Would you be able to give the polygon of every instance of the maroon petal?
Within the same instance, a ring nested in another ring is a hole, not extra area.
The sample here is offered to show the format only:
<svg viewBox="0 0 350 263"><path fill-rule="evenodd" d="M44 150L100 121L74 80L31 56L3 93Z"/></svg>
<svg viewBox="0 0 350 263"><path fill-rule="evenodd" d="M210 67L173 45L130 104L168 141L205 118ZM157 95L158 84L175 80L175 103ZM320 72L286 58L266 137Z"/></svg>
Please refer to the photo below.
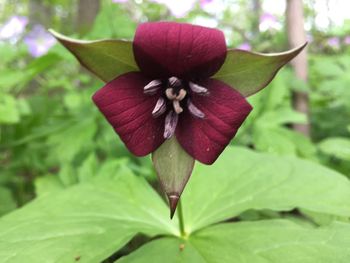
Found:
<svg viewBox="0 0 350 263"><path fill-rule="evenodd" d="M176 135L179 142L190 155L200 162L207 164L212 164L226 147L234 136L241 125L252 109L250 105L241 94L224 83L220 81L211 79L201 85L208 88L210 94L206 96L197 95L192 95L191 100L194 105L206 116L202 119L194 116L187 110L181 114L176 132Z"/></svg>
<svg viewBox="0 0 350 263"><path fill-rule="evenodd" d="M127 147L132 153L138 156L143 156L152 152L160 146L163 142L164 118L153 118L152 111L157 102L158 96L148 96L143 93L143 87L151 81L140 73L132 72L120 76L108 83L94 94L93 100L99 109L104 115L108 121L113 127Z"/></svg>
<svg viewBox="0 0 350 263"><path fill-rule="evenodd" d="M133 45L135 59L141 71L152 78L167 77L175 76L182 79L207 78L215 74L220 68L225 61L226 53L226 45L224 36L222 32L218 30L204 27L181 23L171 22L154 22L152 23L146 23L139 25L136 32Z"/></svg>

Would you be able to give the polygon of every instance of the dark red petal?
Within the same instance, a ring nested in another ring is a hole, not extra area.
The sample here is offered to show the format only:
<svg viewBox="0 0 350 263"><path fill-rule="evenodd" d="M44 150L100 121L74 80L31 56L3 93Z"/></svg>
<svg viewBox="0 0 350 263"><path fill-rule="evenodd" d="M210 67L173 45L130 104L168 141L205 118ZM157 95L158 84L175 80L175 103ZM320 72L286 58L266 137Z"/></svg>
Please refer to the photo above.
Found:
<svg viewBox="0 0 350 263"><path fill-rule="evenodd" d="M222 32L218 30L204 27L181 23L171 22L154 22L152 23L146 23L139 25L136 32L133 45L135 59L142 72L153 78L168 77L175 76L182 79L207 78L215 74L220 68L224 62L226 55L226 45L224 36Z"/></svg>
<svg viewBox="0 0 350 263"><path fill-rule="evenodd" d="M192 157L201 162L207 164L212 164L226 147L234 136L241 125L252 109L250 105L240 93L224 83L220 81L211 79L201 85L207 87L210 92L209 96L192 95L191 102L206 115L204 119L193 117L187 110L181 114L176 132L177 139L182 146Z"/></svg>
<svg viewBox="0 0 350 263"><path fill-rule="evenodd" d="M104 115L108 121L113 127L127 147L132 153L138 156L143 156L152 152L160 146L163 142L164 118L153 118L152 111L157 102L158 96L148 96L143 93L143 87L151 81L140 73L132 72L120 76L108 83L94 94L93 101Z"/></svg>

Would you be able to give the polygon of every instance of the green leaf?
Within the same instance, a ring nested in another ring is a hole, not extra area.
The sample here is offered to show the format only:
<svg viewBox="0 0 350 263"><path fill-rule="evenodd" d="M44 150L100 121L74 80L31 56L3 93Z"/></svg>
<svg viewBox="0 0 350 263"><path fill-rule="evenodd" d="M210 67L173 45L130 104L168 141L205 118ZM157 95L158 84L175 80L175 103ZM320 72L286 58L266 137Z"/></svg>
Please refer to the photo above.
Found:
<svg viewBox="0 0 350 263"><path fill-rule="evenodd" d="M6 214L7 213L17 208L17 205L15 200L10 190L7 188L0 185L0 215Z"/></svg>
<svg viewBox="0 0 350 263"><path fill-rule="evenodd" d="M350 162L350 139L348 138L335 137L333 138L329 138L324 140L318 145L321 151L325 153L325 154L332 155L340 159L349 160Z"/></svg>
<svg viewBox="0 0 350 263"><path fill-rule="evenodd" d="M155 240L143 246L135 252L117 261L119 263L159 263L199 263L209 263L209 261L205 261L198 251L193 247L191 243L187 241L169 237ZM165 254L166 256L166 262L165 259Z"/></svg>
<svg viewBox="0 0 350 263"><path fill-rule="evenodd" d="M43 196L23 208L12 213L0 219L0 254L1 262L7 263L12 262L75 262L75 258L81 258L81 262L101 262L125 245L135 234L141 233L151 236L162 234L169 235L179 235L176 225L177 219L172 222L167 216L167 208L165 204L143 179L135 176L126 170L112 180L94 180L88 183L79 184L68 189Z"/></svg>
<svg viewBox="0 0 350 263"><path fill-rule="evenodd" d="M57 130L57 133L52 134L48 137L47 144L52 148L50 152L49 156L55 160L59 160L62 162L66 162L72 160L78 153L82 151L91 149L93 146L93 138L98 128L95 120L92 115L83 119L74 119L70 126L63 130Z"/></svg>
<svg viewBox="0 0 350 263"><path fill-rule="evenodd" d="M191 233L211 224L232 218L249 209L267 209L279 211L289 211L296 207L322 213L350 217L350 182L345 176L315 163L294 158L282 157L266 154L256 153L248 149L228 147L213 166L197 165L192 177L182 197L186 232Z"/></svg>
<svg viewBox="0 0 350 263"><path fill-rule="evenodd" d="M35 179L34 185L35 183L35 192L37 196L41 196L49 194L53 192L57 192L65 188L64 187L58 176L49 174Z"/></svg>
<svg viewBox="0 0 350 263"><path fill-rule="evenodd" d="M131 19L129 14L124 9L121 5L116 4L109 1L109 2L104 3L95 20L94 25L92 29L87 35L93 39L106 38L111 38L115 37L120 38L131 39L133 36L136 29L136 22Z"/></svg>
<svg viewBox="0 0 350 263"><path fill-rule="evenodd" d="M19 122L20 118L20 113L18 107L18 105L16 99L12 96L8 94L1 94L0 92L0 124L4 123L7 124L13 124Z"/></svg>
<svg viewBox="0 0 350 263"><path fill-rule="evenodd" d="M278 263L294 263L298 262L303 263L327 263L331 262L344 263L349 262L350 256L350 225L339 223L329 227L317 228L304 227L298 224L285 220L266 220L268 221L250 222L242 222L226 224L222 224L197 232L187 240L183 240L172 238L167 238L159 239L145 245L135 252L117 262L126 263L146 263L150 262L155 263L163 263L165 254L168 263L186 262L197 263Z"/></svg>
<svg viewBox="0 0 350 263"><path fill-rule="evenodd" d="M230 50L228 52L225 62L219 71L213 77L224 82L231 86L245 96L250 96L267 86L272 80L280 69L281 68L301 52L307 43L306 43L301 46L291 50L282 53L268 54L255 53L236 49Z"/></svg>
<svg viewBox="0 0 350 263"><path fill-rule="evenodd" d="M276 262L293 263L297 262L308 263L348 262L350 258L350 240L349 236L350 232L350 227L346 224L336 224L328 228L322 228L316 229L303 227L297 224L287 221L277 220L250 223L224 224L199 232L192 241L194 245L209 262L230 262L229 259L234 257L237 262L272 263Z"/></svg>
<svg viewBox="0 0 350 263"><path fill-rule="evenodd" d="M188 154L183 149L174 136L171 139L167 140L153 153L152 158L159 180L165 193L166 193L169 200L171 217L172 217L174 213L179 199L191 175L194 165L194 159Z"/></svg>
<svg viewBox="0 0 350 263"><path fill-rule="evenodd" d="M111 40L89 41L82 41L69 38L58 33L52 30L49 30L56 38L63 45L76 57L81 64L105 82L109 82L118 76L131 71L139 71L138 67L134 59L132 47L132 42L123 40Z"/></svg>

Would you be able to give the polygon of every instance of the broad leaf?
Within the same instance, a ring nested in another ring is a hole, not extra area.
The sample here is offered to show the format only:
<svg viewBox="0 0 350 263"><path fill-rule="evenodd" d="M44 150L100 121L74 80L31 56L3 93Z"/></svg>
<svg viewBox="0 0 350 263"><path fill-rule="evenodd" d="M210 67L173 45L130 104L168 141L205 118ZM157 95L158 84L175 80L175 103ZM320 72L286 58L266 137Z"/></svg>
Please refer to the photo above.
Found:
<svg viewBox="0 0 350 263"><path fill-rule="evenodd" d="M190 233L211 224L229 219L249 209L268 209L280 211L288 211L297 207L307 209L311 211L346 217L350 217L350 182L345 176L315 163L294 158L278 157L273 155L256 153L248 149L228 147L215 164L211 166L197 165L182 197L186 226L186 232Z"/></svg>
<svg viewBox="0 0 350 263"><path fill-rule="evenodd" d="M255 53L247 51L236 49L229 50L224 64L219 71L215 74L213 78L220 80L228 84L245 96L250 96L267 86L275 76L281 67L282 67L300 53L306 45L306 43L299 47L283 53L267 54Z"/></svg>
<svg viewBox="0 0 350 263"><path fill-rule="evenodd" d="M52 30L49 30L56 38L62 44L78 59L81 64L105 82L109 82L118 76L125 73L133 71L139 71L133 56L132 43L133 42L121 40L111 40L89 41L82 41L69 38L62 35Z"/></svg>
<svg viewBox="0 0 350 263"><path fill-rule="evenodd" d="M103 180L98 178L90 183L80 184L67 190L62 190L56 193L45 195L19 210L0 219L0 261L5 263L12 262L74 262L77 258L84 262L99 262L108 257L123 246L135 235L140 232L150 236L165 234L178 235L177 227L169 220L166 205L145 181L136 177L129 172L124 172L113 179Z"/></svg>
<svg viewBox="0 0 350 263"><path fill-rule="evenodd" d="M350 161L350 140L349 138L341 137L335 137L333 138L329 138L324 140L318 145L321 151L325 153L326 154L334 156L338 158Z"/></svg>
<svg viewBox="0 0 350 263"><path fill-rule="evenodd" d="M161 184L164 191L167 195L169 200L171 217L172 218L176 208L178 202L183 190L187 183L191 175L194 165L194 159L188 154L183 149L174 136L172 138L166 141L153 153L152 158L157 174Z"/></svg>
<svg viewBox="0 0 350 263"><path fill-rule="evenodd" d="M294 263L298 262L303 263L327 263L331 262L346 263L350 261L350 226L347 224L336 224L330 227L317 229L313 228L307 228L286 220L269 220L271 221L245 222L222 224L197 232L187 240L182 240L174 238L169 238L159 239L145 245L134 253L118 261L122 263L159 263L164 262L164 255L166 255L166 262L171 263L183 262L198 263L278 263Z"/></svg>

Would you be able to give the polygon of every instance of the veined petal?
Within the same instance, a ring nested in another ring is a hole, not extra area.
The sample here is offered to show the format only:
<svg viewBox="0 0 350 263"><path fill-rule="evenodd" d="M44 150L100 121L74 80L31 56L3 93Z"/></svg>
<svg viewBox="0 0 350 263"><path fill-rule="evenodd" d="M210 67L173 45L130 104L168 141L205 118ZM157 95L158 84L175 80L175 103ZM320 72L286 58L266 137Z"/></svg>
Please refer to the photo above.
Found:
<svg viewBox="0 0 350 263"><path fill-rule="evenodd" d="M217 72L225 61L226 53L226 45L224 36L222 32L218 30L204 27L181 23L171 22L154 22L141 24L137 29L134 40L133 47L135 59L142 72L153 78L177 76L176 77L184 79L197 79L208 78Z"/></svg>
<svg viewBox="0 0 350 263"><path fill-rule="evenodd" d="M211 164L215 161L231 140L252 109L250 105L240 93L221 81L211 79L202 85L210 91L210 96L192 95L191 101L205 116L203 119L195 117L186 109L179 120L176 132L176 136L179 142L186 151L195 159L205 164Z"/></svg>
<svg viewBox="0 0 350 263"><path fill-rule="evenodd" d="M93 101L104 115L129 150L134 154L138 156L143 156L152 152L160 146L164 141L163 135L164 125L164 118L153 118L152 112L158 100L158 96L148 96L144 94L143 88L151 80L136 72L133 72L122 75L108 83L94 94Z"/></svg>

